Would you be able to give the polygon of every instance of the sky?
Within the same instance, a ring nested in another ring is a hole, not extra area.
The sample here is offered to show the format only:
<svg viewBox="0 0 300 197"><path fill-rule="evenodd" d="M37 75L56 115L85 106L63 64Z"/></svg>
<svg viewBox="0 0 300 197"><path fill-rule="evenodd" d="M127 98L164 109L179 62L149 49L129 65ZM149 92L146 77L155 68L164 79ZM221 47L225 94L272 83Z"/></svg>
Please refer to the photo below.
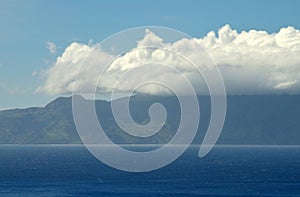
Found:
<svg viewBox="0 0 300 197"><path fill-rule="evenodd" d="M58 96L63 95L68 91L47 92L47 81L53 79L53 75L45 75L43 71L53 70L59 73L57 58L63 57L64 51L76 43L82 47L90 47L89 42L98 43L109 36L123 30L140 26L162 26L177 29L195 38L202 43L209 43L204 39L211 30L216 33L215 39L218 39L218 33L222 28L230 32L237 32L236 38L242 31L249 32L253 30L267 32L268 39L272 39L272 35L278 33L282 28L293 27L296 33L300 26L299 1L105 1L5 1L0 1L0 23L1 27L0 36L0 109L15 108L23 108L31 106L42 106ZM283 87L296 82L298 75L286 75L282 77L277 75L272 78L280 78L278 83L273 86ZM289 70L298 71L294 65L290 65ZM287 45L288 55L292 53ZM277 50L282 46L271 48ZM214 54L217 60L219 54ZM259 50L256 54L262 54ZM294 56L288 56L293 60ZM237 41L228 40L232 43ZM277 53L271 54L276 57ZM230 59L229 63L235 61ZM238 36L241 41L242 36ZM251 50L246 48L246 52ZM238 46L245 47L242 44ZM298 63L297 59L293 61ZM251 74L255 76L255 72Z"/></svg>

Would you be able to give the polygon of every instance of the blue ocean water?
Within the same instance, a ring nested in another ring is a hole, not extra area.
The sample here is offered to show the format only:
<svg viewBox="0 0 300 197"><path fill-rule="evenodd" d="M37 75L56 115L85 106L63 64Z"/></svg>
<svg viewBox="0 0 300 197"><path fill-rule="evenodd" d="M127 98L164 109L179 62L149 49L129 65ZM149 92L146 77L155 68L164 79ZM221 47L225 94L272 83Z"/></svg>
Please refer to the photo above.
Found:
<svg viewBox="0 0 300 197"><path fill-rule="evenodd" d="M156 171L140 173L132 173L120 171L107 166L96 159L88 152L84 146L17 146L1 145L0 150L0 196L143 196L258 196L300 196L300 147L294 146L277 147L259 146L254 147L236 146L217 146L204 158L198 158L198 147L191 147L181 157L171 164Z"/></svg>

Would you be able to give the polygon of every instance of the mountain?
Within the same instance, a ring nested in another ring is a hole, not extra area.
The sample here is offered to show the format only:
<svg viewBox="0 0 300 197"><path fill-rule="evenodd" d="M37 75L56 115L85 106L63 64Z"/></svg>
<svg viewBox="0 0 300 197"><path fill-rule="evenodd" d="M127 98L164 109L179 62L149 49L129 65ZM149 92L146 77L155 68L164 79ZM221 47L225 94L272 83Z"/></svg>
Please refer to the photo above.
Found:
<svg viewBox="0 0 300 197"><path fill-rule="evenodd" d="M217 144L273 144L300 145L300 95L254 95L252 96L228 96L227 101L227 113L224 127L221 135ZM72 97L60 97L50 103L44 107L36 107L25 109L16 109L0 111L0 144L58 144L81 143L81 141L75 127L72 112ZM135 137L128 134L121 130L114 120L109 101L97 100L95 103L99 121L106 133L115 143L126 144L143 144L166 143L174 136L178 127L180 118L180 109L177 97L141 96L130 97L130 111L134 120L138 123L144 124L149 121L148 110L152 103L160 103L164 105L168 114L166 123L158 133L150 137L146 138ZM194 143L201 144L208 125L210 116L210 98L206 96L199 96L201 115L199 128Z"/></svg>

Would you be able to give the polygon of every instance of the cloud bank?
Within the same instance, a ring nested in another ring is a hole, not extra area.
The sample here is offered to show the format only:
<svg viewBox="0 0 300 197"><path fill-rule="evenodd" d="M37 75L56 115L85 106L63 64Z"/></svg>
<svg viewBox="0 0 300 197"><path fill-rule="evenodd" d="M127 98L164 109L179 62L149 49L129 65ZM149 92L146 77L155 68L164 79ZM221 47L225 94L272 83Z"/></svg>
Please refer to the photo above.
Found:
<svg viewBox="0 0 300 197"><path fill-rule="evenodd" d="M70 44L52 66L44 72L45 78L45 82L36 90L39 92L44 92L51 95L72 93L73 89L77 90L92 91L93 84L97 84L97 89L104 93L110 91L114 88L121 92L129 91L134 88L135 81L141 77L145 80L150 80L154 78L166 79L179 85L183 82L178 81L178 73L173 70L157 69L151 69L151 62L163 62L167 65L171 65L178 71L199 85L199 88L205 88L205 84L197 81L199 75L184 58L180 58L175 54L180 54L193 62L199 63L203 70L209 70L209 64L203 60L203 54L199 56L199 51L197 47L201 46L207 54L213 61L219 69L223 77L226 89L228 94L256 94L287 93L296 94L300 93L300 31L292 27L281 28L279 32L271 34L265 31L252 30L239 32L232 29L229 25L225 25L216 32L212 31L202 38L184 38L171 43L164 42L164 39L147 29L144 38L138 41L134 49L118 57L103 50L98 46L87 45L75 42ZM157 94L165 93L165 90L153 85L149 85L139 91L150 93ZM115 87L117 81L128 71L136 69L125 82L119 84ZM146 64L150 65L146 72L138 67ZM99 72L109 65L104 75L99 79L101 72ZM145 46L151 46L157 48L145 48ZM76 76L78 80L74 85ZM77 75L79 69L81 69L78 76Z"/></svg>

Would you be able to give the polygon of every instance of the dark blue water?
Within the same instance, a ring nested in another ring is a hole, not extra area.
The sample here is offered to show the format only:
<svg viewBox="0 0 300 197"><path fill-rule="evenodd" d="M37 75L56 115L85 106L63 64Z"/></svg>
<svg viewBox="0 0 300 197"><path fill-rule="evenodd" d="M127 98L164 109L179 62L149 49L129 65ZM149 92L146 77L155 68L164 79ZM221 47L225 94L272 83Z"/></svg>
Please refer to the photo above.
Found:
<svg viewBox="0 0 300 197"><path fill-rule="evenodd" d="M216 147L204 158L197 158L198 148L190 148L186 153L173 163L159 170L143 173L129 173L116 170L105 165L96 159L82 146L0 146L0 196L139 196L143 195L152 196L223 196L300 196L300 147Z"/></svg>

